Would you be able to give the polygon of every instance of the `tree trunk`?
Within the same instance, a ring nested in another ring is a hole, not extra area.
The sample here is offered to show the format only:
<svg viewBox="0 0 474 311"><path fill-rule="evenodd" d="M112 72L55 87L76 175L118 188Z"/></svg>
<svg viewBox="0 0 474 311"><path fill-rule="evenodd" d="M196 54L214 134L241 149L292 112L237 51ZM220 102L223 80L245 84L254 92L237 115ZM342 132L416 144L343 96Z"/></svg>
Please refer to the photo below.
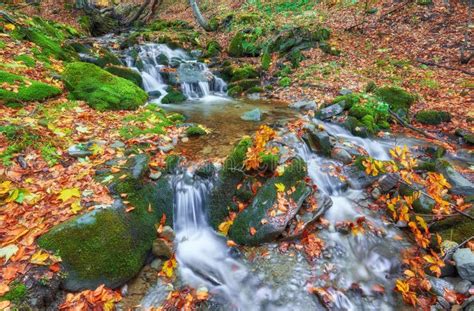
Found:
<svg viewBox="0 0 474 311"><path fill-rule="evenodd" d="M125 26L129 26L134 22L139 19L139 18L143 13L146 7L150 4L150 0L145 0L143 4L141 6L136 12L129 20L124 23ZM156 2L156 0L153 1Z"/></svg>
<svg viewBox="0 0 474 311"><path fill-rule="evenodd" d="M190 5L193 11L193 13L199 25L206 31L212 31L211 27L210 27L208 22L205 17L201 14L199 7L196 0L190 0Z"/></svg>

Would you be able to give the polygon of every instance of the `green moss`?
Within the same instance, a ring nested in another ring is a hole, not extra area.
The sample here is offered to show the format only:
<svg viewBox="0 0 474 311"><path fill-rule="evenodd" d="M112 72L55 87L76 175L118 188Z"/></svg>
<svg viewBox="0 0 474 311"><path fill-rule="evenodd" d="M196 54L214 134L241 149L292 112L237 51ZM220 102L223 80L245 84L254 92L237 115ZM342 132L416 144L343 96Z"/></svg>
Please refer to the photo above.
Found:
<svg viewBox="0 0 474 311"><path fill-rule="evenodd" d="M35 59L31 57L28 55L24 54L20 54L20 55L14 57L14 60L18 62L22 62L24 64L28 67L35 67L36 63Z"/></svg>
<svg viewBox="0 0 474 311"><path fill-rule="evenodd" d="M245 66L233 69L231 81L233 82L246 79L254 79L259 77L258 73L253 66L249 65L245 65Z"/></svg>
<svg viewBox="0 0 474 311"><path fill-rule="evenodd" d="M428 171L432 172L436 172L436 163L433 161L421 161L423 162L418 162L418 164L416 168L418 170Z"/></svg>
<svg viewBox="0 0 474 311"><path fill-rule="evenodd" d="M271 62L271 57L270 53L266 52L265 51L262 55L261 60L261 65L262 69L266 71L270 68Z"/></svg>
<svg viewBox="0 0 474 311"><path fill-rule="evenodd" d="M112 65L121 66L123 65L119 58L116 55L109 51L104 49L104 50L101 51L101 56L97 59L97 63L96 64L100 67L104 68L107 65Z"/></svg>
<svg viewBox="0 0 474 311"><path fill-rule="evenodd" d="M378 127L375 123L374 117L371 115L365 115L361 120L362 124L365 126L369 133L373 134L377 132L378 132Z"/></svg>
<svg viewBox="0 0 474 311"><path fill-rule="evenodd" d="M29 28L23 27L18 30L19 34L26 39L34 43L39 46L46 55L51 55L58 59L67 61L78 58L77 53L70 48L64 47L66 48L61 47L61 43L58 39L49 37L45 34L38 30L34 28Z"/></svg>
<svg viewBox="0 0 474 311"><path fill-rule="evenodd" d="M36 101L40 101L52 97L59 95L62 91L60 89L54 86L44 83L32 80L27 79L23 77L4 71L0 71L0 84L5 83L12 85L12 87L16 86L19 92L13 92L12 90L8 90L4 88L0 89L0 101L3 101L5 103L10 103Z"/></svg>
<svg viewBox="0 0 474 311"><path fill-rule="evenodd" d="M233 85L235 86L229 87L228 92L227 92L229 96L234 97L241 95L243 92L244 91L242 87L237 85Z"/></svg>
<svg viewBox="0 0 474 311"><path fill-rule="evenodd" d="M273 207L277 199L277 193L276 184L283 184L287 190L295 186L295 190L290 196L294 201L300 203L309 195L310 191L303 180L306 175L306 163L301 159L294 159L290 165L286 167L283 175L271 178L259 189L250 206L249 206L237 215L229 232L229 237L234 241L240 244L249 245L257 245L263 243L272 241L281 232L274 230L272 225L268 224L262 224L262 219L268 219L268 210ZM256 229L256 234L252 235L250 231L251 226Z"/></svg>
<svg viewBox="0 0 474 311"><path fill-rule="evenodd" d="M146 102L147 98L147 94L141 89L133 83L120 77L115 76L104 70L92 64L80 62L75 62L67 65L63 73L63 78L66 84L67 88L71 91L71 95L76 99L85 100L92 108L100 110L130 110L135 109Z"/></svg>
<svg viewBox="0 0 474 311"><path fill-rule="evenodd" d="M337 103L341 105L343 109L347 110L352 108L352 106L359 103L360 101L360 95L356 93L352 93L345 95L336 97L333 101L332 103L335 104ZM344 103L344 105L341 104Z"/></svg>
<svg viewBox="0 0 474 311"><path fill-rule="evenodd" d="M417 121L423 124L433 125L437 125L442 123L443 122L449 122L451 119L451 115L447 112L443 111L431 110L425 110L418 112L415 116L416 121Z"/></svg>
<svg viewBox="0 0 474 311"><path fill-rule="evenodd" d="M105 282L107 286L115 287L134 276L143 264L146 256L146 252L151 244L138 241L131 235L126 220L126 215L114 210L107 209L103 210L97 210L66 222L47 233L38 240L38 244L43 248L56 252L62 259L67 273L66 286L79 289L95 286ZM77 286L67 283L72 279L76 280Z"/></svg>
<svg viewBox="0 0 474 311"><path fill-rule="evenodd" d="M277 154L263 154L261 157L261 169L265 170L274 171L278 165L279 163L279 155Z"/></svg>
<svg viewBox="0 0 474 311"><path fill-rule="evenodd" d="M172 104L181 103L187 100L186 96L180 91L172 88L171 87L167 89L168 93L166 96L165 95L160 103L167 104Z"/></svg>
<svg viewBox="0 0 474 311"><path fill-rule="evenodd" d="M171 121L174 122L184 122L186 119L187 118L183 115L179 113L170 113L165 116Z"/></svg>
<svg viewBox="0 0 474 311"><path fill-rule="evenodd" d="M143 81L141 75L137 72L129 68L121 66L109 65L104 69L114 75L128 80L140 87L142 87L143 83Z"/></svg>
<svg viewBox="0 0 474 311"><path fill-rule="evenodd" d="M205 135L208 133L202 127L198 126L191 126L186 129L186 132L187 136L198 136Z"/></svg>
<svg viewBox="0 0 474 311"><path fill-rule="evenodd" d="M244 36L243 34L239 32L232 39L229 46L228 52L230 56L235 57L240 57L244 56L244 49L243 44L244 40Z"/></svg>
<svg viewBox="0 0 474 311"><path fill-rule="evenodd" d="M174 173L178 166L181 161L181 160L180 156L176 155L168 155L165 159L166 166L165 168L165 172L170 173Z"/></svg>
<svg viewBox="0 0 474 311"><path fill-rule="evenodd" d="M281 87L289 87L291 84L291 79L288 77L283 77L283 78L278 81L280 82L278 82Z"/></svg>
<svg viewBox="0 0 474 311"><path fill-rule="evenodd" d="M2 40L0 40L0 49L2 49L6 47L6 43Z"/></svg>
<svg viewBox="0 0 474 311"><path fill-rule="evenodd" d="M9 285L10 289L8 293L7 293L3 296L0 297L0 301L8 300L16 304L18 304L22 302L26 297L27 293L27 289L26 285L16 281L14 281Z"/></svg>
<svg viewBox="0 0 474 311"><path fill-rule="evenodd" d="M371 112L370 108L363 104L353 104L349 111L349 115L354 117L358 119L361 119L368 115L372 115L372 110Z"/></svg>
<svg viewBox="0 0 474 311"><path fill-rule="evenodd" d="M448 217L442 220L435 222L430 228L430 232L440 234L443 240L450 240L455 242L460 243L464 241L469 237L474 236L474 221L467 219L465 216L457 215L456 216ZM474 208L472 208L467 212L470 216L474 216Z"/></svg>
<svg viewBox="0 0 474 311"><path fill-rule="evenodd" d="M252 88L260 85L260 80L258 79L244 79L242 80L230 83L229 86L229 91L235 87L239 87L235 90L242 92Z"/></svg>
<svg viewBox="0 0 474 311"><path fill-rule="evenodd" d="M392 86L384 86L386 87L379 88L375 91L375 95L381 100L389 105L391 110L397 113L401 110L402 111L408 112L411 106L415 101L416 97L405 90L401 88Z"/></svg>
<svg viewBox="0 0 474 311"><path fill-rule="evenodd" d="M247 94L260 93L264 91L265 90L261 87L259 86L255 86L251 88L246 91Z"/></svg>
<svg viewBox="0 0 474 311"><path fill-rule="evenodd" d="M246 157L247 150L253 145L252 139L250 137L246 137L241 140L234 148L225 161L223 165L223 173L225 174L240 173L243 169L244 166L243 163Z"/></svg>
<svg viewBox="0 0 474 311"><path fill-rule="evenodd" d="M222 50L222 48L218 42L213 40L208 43L206 49L206 56L209 57L215 57L219 55Z"/></svg>
<svg viewBox="0 0 474 311"><path fill-rule="evenodd" d="M157 20L152 23L148 28L152 30L153 31L168 31L171 29L176 31L177 30L189 30L194 28L187 22L182 20Z"/></svg>

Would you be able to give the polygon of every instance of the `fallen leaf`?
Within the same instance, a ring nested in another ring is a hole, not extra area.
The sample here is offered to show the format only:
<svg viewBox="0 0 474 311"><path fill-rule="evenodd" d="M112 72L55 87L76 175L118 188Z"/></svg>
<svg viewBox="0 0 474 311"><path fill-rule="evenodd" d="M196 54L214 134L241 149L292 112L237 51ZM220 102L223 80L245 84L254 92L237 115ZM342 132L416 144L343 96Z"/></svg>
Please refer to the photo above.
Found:
<svg viewBox="0 0 474 311"><path fill-rule="evenodd" d="M16 245L12 244L10 245L8 245L2 248L0 248L0 258L5 258L5 263L14 255L15 255L19 248Z"/></svg>
<svg viewBox="0 0 474 311"><path fill-rule="evenodd" d="M74 197L80 198L80 190L77 188L69 188L61 191L59 196L58 198L64 202L65 202Z"/></svg>

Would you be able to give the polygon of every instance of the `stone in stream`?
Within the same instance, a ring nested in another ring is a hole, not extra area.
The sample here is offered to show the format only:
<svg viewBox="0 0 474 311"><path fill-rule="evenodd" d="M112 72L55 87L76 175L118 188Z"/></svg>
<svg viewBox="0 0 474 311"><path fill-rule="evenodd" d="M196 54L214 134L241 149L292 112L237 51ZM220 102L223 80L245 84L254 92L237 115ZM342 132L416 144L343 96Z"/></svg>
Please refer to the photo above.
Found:
<svg viewBox="0 0 474 311"><path fill-rule="evenodd" d="M316 117L322 120L326 120L331 118L342 113L343 111L343 107L338 103L339 104L334 104L321 109L317 112Z"/></svg>
<svg viewBox="0 0 474 311"><path fill-rule="evenodd" d="M448 162L444 161L436 161L436 169L441 173L442 173L447 180L451 185L450 192L460 195L467 196L474 194L474 184L467 179L453 168Z"/></svg>
<svg viewBox="0 0 474 311"><path fill-rule="evenodd" d="M122 285L137 274L142 267L156 237L156 231L155 226L165 213L167 224L173 224L173 206L174 194L167 178L161 178L157 183L145 183L143 179L147 171L148 160L138 155L129 160L125 168L113 175L113 180L110 188L113 195L126 194L128 203L125 207L118 198L113 206L94 210L85 214L71 219L54 227L39 238L38 243L41 247L56 253L62 258L63 271L66 275L63 284L64 288L71 291L77 291L85 289L94 289L102 284L112 288L116 288ZM133 210L126 211L127 207L133 207Z"/></svg>
<svg viewBox="0 0 474 311"><path fill-rule="evenodd" d="M474 253L471 249L467 248L459 248L454 252L453 258L456 264L456 268L460 276L464 279L469 281L474 282Z"/></svg>
<svg viewBox="0 0 474 311"><path fill-rule="evenodd" d="M304 110L312 110L317 108L317 105L315 101L309 101L304 100L300 101L294 102L290 104L289 103L289 107L293 109Z"/></svg>
<svg viewBox="0 0 474 311"><path fill-rule="evenodd" d="M261 121L262 115L262 113L260 109L259 108L255 108L255 109L246 112L241 115L241 119L247 121Z"/></svg>
<svg viewBox="0 0 474 311"><path fill-rule="evenodd" d="M352 163L352 157L349 153L349 152L342 148L335 148L331 150L331 156L332 158L341 162L344 164L348 164Z"/></svg>
<svg viewBox="0 0 474 311"><path fill-rule="evenodd" d="M427 278L431 285L431 289L435 294L440 296L444 296L445 293L445 289L452 290L454 289L454 286L449 282L443 279L434 277L432 276L427 276Z"/></svg>
<svg viewBox="0 0 474 311"><path fill-rule="evenodd" d="M303 139L311 150L314 152L322 154L326 156L330 156L333 146L330 140L329 134L325 131L320 131L316 129L309 128L303 136Z"/></svg>
<svg viewBox="0 0 474 311"><path fill-rule="evenodd" d="M305 184L303 180L306 175L306 163L297 157L285 170L283 175L271 178L260 188L249 206L237 215L229 232L229 237L237 243L245 245L257 245L272 241L280 235L285 229L289 221L296 215L307 196L311 193L311 189ZM278 193L275 184L281 184L285 186L285 190L294 188L295 191L289 196L288 200L292 200L294 204L285 212L281 213L275 205L277 201ZM270 216L272 209L275 209L275 216Z"/></svg>
<svg viewBox="0 0 474 311"><path fill-rule="evenodd" d="M378 181L380 190L382 194L386 194L387 193L391 190L395 188L400 180L400 178L399 174L395 173L390 173L383 175Z"/></svg>
<svg viewBox="0 0 474 311"><path fill-rule="evenodd" d="M159 258L163 258L167 259L171 258L172 254L173 254L173 250L170 242L166 241L162 238L158 238L153 241L152 248L152 254Z"/></svg>

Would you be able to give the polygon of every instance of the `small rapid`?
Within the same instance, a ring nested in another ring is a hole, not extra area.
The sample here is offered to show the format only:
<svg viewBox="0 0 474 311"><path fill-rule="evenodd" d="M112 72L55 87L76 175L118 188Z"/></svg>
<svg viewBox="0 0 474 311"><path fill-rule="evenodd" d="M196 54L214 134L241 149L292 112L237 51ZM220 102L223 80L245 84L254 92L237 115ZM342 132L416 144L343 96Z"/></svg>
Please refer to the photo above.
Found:
<svg viewBox="0 0 474 311"><path fill-rule="evenodd" d="M188 100L193 100L203 98L210 96L226 96L227 84L220 78L213 74L205 64L197 61L182 49L172 49L164 44L156 44L150 43L137 46L130 49L127 53L125 59L126 65L141 74L143 81L143 86L145 90L152 98L151 102L159 104L168 93L170 87L178 87Z"/></svg>

